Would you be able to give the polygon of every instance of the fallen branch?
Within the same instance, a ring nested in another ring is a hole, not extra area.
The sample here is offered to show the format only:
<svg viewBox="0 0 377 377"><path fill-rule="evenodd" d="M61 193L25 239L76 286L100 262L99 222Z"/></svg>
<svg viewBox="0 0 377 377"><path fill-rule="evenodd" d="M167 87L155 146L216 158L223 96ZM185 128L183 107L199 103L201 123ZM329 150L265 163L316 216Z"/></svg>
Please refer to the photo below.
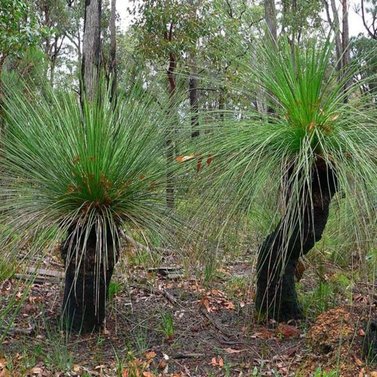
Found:
<svg viewBox="0 0 377 377"><path fill-rule="evenodd" d="M178 353L176 354L171 356L171 358L175 359L179 359L196 358L200 358L205 356L205 354L201 353Z"/></svg>
<svg viewBox="0 0 377 377"><path fill-rule="evenodd" d="M163 289L158 289L148 286L133 283L133 284L129 285L133 288L135 288L143 290L148 292L152 294L162 294L166 298L174 305L180 305L176 298L171 294L165 290Z"/></svg>
<svg viewBox="0 0 377 377"><path fill-rule="evenodd" d="M14 327L14 328L1 327L1 331L4 332L5 332L9 335L30 335L34 334L35 330L36 329L32 326L26 329L22 328L18 328Z"/></svg>
<svg viewBox="0 0 377 377"><path fill-rule="evenodd" d="M41 269L34 268L29 266L24 273L17 273L13 275L13 277L20 280L31 281L37 284L40 284L48 282L51 283L59 283L64 277L64 273L60 271Z"/></svg>

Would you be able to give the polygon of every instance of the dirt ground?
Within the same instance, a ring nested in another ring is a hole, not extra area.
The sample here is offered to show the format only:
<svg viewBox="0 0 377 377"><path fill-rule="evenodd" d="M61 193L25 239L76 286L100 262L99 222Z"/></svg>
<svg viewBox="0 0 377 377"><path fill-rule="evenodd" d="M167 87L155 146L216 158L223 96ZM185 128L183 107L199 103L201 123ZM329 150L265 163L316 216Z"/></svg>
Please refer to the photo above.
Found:
<svg viewBox="0 0 377 377"><path fill-rule="evenodd" d="M266 323L257 323L253 315L253 284L247 283L252 272L248 260L228 261L215 280L206 286L198 280L193 272L180 270L171 259L161 260L160 266L154 269L139 266L127 267L127 277L120 273L125 267L118 268L108 306L106 326L100 334L78 335L68 335L59 328L59 316L63 290L63 282L59 275L63 272L63 266L53 258L44 262L43 269L54 271L54 278L39 279L39 275L28 290L28 283L20 275L0 283L2 309L7 308L13 297L12 309L19 308L12 322L13 309L2 319L3 325L0 330L9 334L3 338L0 350L0 377L11 376L119 376L123 377L144 376L314 376L377 376L377 372L362 360L361 351L364 334L365 320L375 306L372 298L362 294L363 286L353 288L352 303L334 302L333 308L323 313L314 321L307 320L288 324ZM311 285L309 272L303 284Z"/></svg>

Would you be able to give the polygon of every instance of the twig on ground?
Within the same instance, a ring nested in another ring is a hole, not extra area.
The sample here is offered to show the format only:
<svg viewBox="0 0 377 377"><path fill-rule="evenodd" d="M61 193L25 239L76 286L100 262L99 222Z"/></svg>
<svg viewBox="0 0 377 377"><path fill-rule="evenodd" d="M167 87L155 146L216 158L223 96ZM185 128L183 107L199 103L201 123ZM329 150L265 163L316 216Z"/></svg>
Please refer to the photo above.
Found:
<svg viewBox="0 0 377 377"><path fill-rule="evenodd" d="M198 358L200 358L205 356L205 354L201 353L178 353L176 354L171 356L171 358L176 359L176 360L179 359Z"/></svg>
<svg viewBox="0 0 377 377"><path fill-rule="evenodd" d="M2 330L0 331L4 331L9 335L32 335L36 329L32 326L26 329L24 328L19 328L15 327L7 328L3 326L0 329Z"/></svg>
<svg viewBox="0 0 377 377"><path fill-rule="evenodd" d="M138 284L133 283L133 284L129 285L133 288L135 288L143 290L153 294L161 294L166 298L174 305L179 305L180 307L180 304L174 296L165 290L163 289L157 289L149 286Z"/></svg>

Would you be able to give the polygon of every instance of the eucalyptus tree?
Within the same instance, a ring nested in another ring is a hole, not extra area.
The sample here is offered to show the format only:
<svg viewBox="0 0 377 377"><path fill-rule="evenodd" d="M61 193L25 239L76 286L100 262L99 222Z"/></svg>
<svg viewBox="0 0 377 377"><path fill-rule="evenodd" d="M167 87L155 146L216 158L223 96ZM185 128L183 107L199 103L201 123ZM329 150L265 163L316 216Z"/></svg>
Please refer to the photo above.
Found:
<svg viewBox="0 0 377 377"><path fill-rule="evenodd" d="M101 24L102 0L85 0L84 21L83 44L82 64L81 68L82 78L81 76L83 86L81 92L85 94L89 99L93 100L96 96L97 89L101 66Z"/></svg>

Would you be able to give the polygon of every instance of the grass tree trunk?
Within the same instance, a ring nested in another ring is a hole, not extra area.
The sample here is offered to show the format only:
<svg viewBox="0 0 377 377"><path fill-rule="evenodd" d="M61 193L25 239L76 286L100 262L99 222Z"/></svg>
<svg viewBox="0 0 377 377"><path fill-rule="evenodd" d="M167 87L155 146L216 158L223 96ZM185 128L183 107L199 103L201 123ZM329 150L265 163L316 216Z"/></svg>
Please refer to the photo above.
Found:
<svg viewBox="0 0 377 377"><path fill-rule="evenodd" d="M303 312L298 302L295 284L295 273L299 257L308 253L317 241L321 239L324 230L328 219L330 203L337 190L337 179L333 170L319 157L313 167L311 187L304 187L301 194L303 203L294 219L286 214L275 229L264 241L259 250L257 266L257 280L256 309L258 313L270 318L280 321L302 318Z"/></svg>
<svg viewBox="0 0 377 377"><path fill-rule="evenodd" d="M66 266L64 298L63 301L63 325L70 331L81 332L85 333L93 331L99 330L104 323L106 310L106 304L109 286L114 269L115 264L118 259L118 243L108 233L106 243L100 241L96 231L93 227L85 241L85 232L75 231L73 228L68 231L68 237L62 245L61 254Z"/></svg>

